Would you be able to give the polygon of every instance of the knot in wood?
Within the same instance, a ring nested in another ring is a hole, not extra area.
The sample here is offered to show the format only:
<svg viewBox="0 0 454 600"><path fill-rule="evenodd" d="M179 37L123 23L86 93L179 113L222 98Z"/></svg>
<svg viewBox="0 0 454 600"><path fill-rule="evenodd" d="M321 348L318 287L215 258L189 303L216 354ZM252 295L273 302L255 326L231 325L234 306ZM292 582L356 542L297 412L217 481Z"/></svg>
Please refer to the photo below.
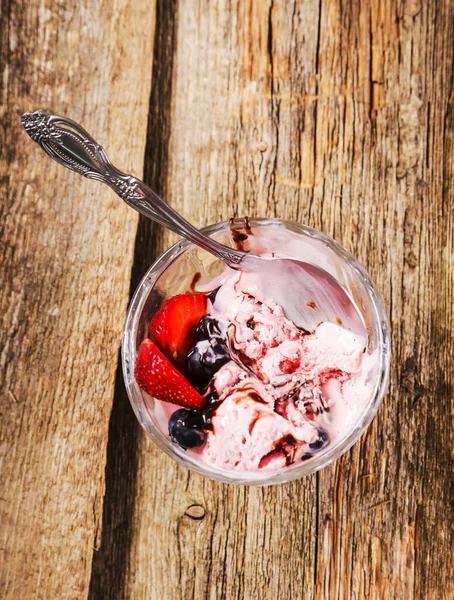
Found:
<svg viewBox="0 0 454 600"><path fill-rule="evenodd" d="M194 520L202 520L205 516L205 509L202 505L194 504L189 506L186 510L184 514L190 518Z"/></svg>

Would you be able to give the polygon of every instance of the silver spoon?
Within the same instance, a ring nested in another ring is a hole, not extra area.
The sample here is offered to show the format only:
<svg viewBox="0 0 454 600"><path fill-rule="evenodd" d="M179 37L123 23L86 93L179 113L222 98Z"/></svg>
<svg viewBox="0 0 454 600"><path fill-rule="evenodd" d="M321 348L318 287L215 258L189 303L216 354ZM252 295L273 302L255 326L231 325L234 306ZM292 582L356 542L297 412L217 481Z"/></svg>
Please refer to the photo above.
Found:
<svg viewBox="0 0 454 600"><path fill-rule="evenodd" d="M355 334L366 336L365 326L355 305L336 279L324 270L309 263L289 258L266 258L229 248L213 240L194 227L166 203L143 182L116 169L109 160L104 149L77 123L67 118L38 111L25 113L20 120L29 136L41 146L47 154L62 165L90 179L98 180L108 185L130 206L147 217L157 222L211 253L230 267L253 273L259 287L267 298L271 298L282 307L287 317L299 327L312 333L320 322L342 323Z"/></svg>

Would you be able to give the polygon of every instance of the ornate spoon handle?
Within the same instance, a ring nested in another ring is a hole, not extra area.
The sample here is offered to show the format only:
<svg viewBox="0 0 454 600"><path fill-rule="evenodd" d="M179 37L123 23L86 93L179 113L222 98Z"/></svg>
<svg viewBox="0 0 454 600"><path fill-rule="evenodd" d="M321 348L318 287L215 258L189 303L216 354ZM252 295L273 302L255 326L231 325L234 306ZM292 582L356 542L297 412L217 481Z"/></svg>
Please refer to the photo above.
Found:
<svg viewBox="0 0 454 600"><path fill-rule="evenodd" d="M40 145L49 156L62 165L90 179L101 181L110 187L130 206L147 217L157 222L208 251L235 269L247 255L240 251L229 248L207 237L182 217L143 182L118 170L110 161L104 149L77 123L65 117L49 114L43 111L25 112L21 119L24 127L29 136Z"/></svg>

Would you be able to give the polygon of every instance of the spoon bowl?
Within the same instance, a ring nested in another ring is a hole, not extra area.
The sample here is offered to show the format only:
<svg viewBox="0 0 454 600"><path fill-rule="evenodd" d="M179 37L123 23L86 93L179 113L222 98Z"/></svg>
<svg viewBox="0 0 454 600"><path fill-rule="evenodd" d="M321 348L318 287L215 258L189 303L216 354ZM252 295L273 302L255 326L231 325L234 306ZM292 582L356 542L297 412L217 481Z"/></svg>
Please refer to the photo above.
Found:
<svg viewBox="0 0 454 600"><path fill-rule="evenodd" d="M366 328L358 310L353 301L337 280L333 276L323 269L310 263L291 258L271 258L249 255L242 260L241 269L252 272L262 300L271 298L282 307L287 318L300 328L311 334L321 322L331 322L347 329L360 336L366 337Z"/></svg>

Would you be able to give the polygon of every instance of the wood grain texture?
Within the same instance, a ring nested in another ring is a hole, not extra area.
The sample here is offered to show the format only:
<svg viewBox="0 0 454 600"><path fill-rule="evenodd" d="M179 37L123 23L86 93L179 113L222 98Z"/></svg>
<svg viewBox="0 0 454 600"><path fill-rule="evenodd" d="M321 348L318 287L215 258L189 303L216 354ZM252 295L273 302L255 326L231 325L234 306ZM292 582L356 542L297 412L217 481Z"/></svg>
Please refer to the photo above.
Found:
<svg viewBox="0 0 454 600"><path fill-rule="evenodd" d="M106 146L113 160L129 169L143 161L147 107L150 87L153 10L121 0L113 2L17 2L2 1L1 95L3 120L1 158L2 289L0 293L2 390L1 411L0 596L5 599L52 598L84 598L88 592L93 552L100 544L107 435L120 337L127 302L137 217L107 190L53 164L23 131L19 120L23 111L41 108L75 118Z"/></svg>
<svg viewBox="0 0 454 600"><path fill-rule="evenodd" d="M4 587L9 597L46 597L35 590L40 584L49 596L130 599L290 600L299 599L449 599L454 596L453 549L453 443L454 145L454 6L450 0L321 0L259 1L156 0L156 35L153 43L154 6L121 4L128 26L104 15L100 5L56 10L53 25L66 18L70 33L51 44L38 21L51 16L33 0L19 21L12 4L5 41L9 39L6 97L19 115L39 93L42 102L60 104L106 142L114 137L115 119L129 103L136 103L135 144L129 154L114 145L121 165L139 161L146 130L145 178L198 227L239 215L276 216L303 222L332 235L360 258L376 281L388 307L394 340L390 391L370 428L352 450L320 474L276 488L231 487L190 474L161 453L139 429L127 402L119 372L115 378L116 354L127 293L135 219L106 192L95 206L86 194L100 191L51 166L34 148L17 146L18 128L7 134L5 160L12 162L4 221L6 285L1 297L6 326L2 331L5 395L2 406L5 503L1 502ZM130 291L155 257L176 238L159 228L139 219ZM87 14L101 55L88 57L85 47L73 47L76 62L94 87L81 86L77 99L69 96L81 74L67 69L69 51ZM136 37L141 59L123 65ZM25 555L25 532L32 530L38 543ZM42 166L26 182L21 171L29 164ZM106 493L100 518L107 436ZM116 303L106 319L105 309L114 293ZM46 200L58 194L60 212ZM104 61L110 68L97 81ZM58 352L48 353L47 338ZM147 106L149 78L154 82ZM100 110L108 94L109 108ZM36 400L30 402L32 382Z"/></svg>

